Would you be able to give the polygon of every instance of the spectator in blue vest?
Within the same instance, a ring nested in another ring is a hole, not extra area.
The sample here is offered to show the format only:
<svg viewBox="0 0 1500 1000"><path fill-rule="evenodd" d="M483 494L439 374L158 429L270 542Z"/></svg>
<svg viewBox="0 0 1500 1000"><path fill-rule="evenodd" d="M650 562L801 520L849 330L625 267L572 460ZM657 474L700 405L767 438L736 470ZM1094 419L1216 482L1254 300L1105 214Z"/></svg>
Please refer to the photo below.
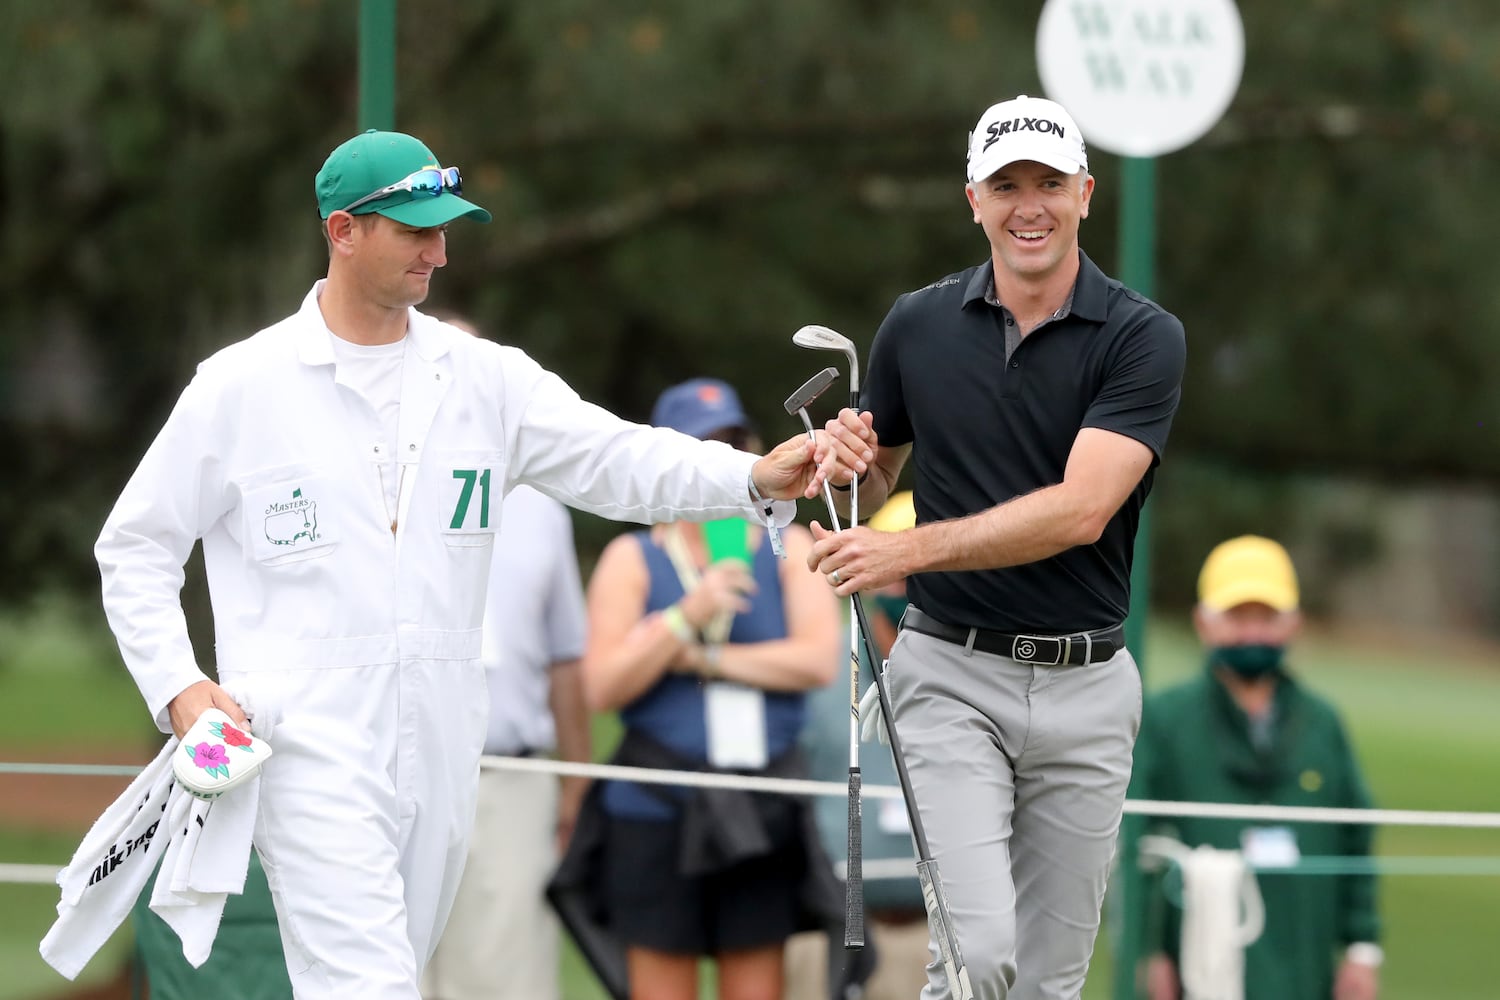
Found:
<svg viewBox="0 0 1500 1000"><path fill-rule="evenodd" d="M806 568L812 535L795 523L780 531L787 558L777 558L763 528L738 520L705 524L678 522L619 536L604 550L588 587L588 642L582 668L586 698L595 710L618 710L626 731L616 763L789 777L803 774L797 745L806 713L805 692L829 683L841 659L838 601L821 578ZM630 996L675 1000L697 998L699 959L716 960L720 995L745 1000L780 1000L783 994L783 944L794 932L819 925L807 911L804 885L820 864L827 874L806 802L782 796L609 781L597 793L604 830L602 889L609 930L625 947ZM656 403L651 423L751 450L760 448L736 392L721 380L697 379L667 389Z"/></svg>

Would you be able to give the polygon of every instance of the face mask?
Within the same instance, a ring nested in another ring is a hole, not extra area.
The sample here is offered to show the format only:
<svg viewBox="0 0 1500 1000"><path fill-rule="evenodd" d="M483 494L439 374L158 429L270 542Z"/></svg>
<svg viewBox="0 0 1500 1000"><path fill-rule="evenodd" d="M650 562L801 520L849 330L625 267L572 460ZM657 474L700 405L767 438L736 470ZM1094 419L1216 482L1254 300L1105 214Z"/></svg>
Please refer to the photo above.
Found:
<svg viewBox="0 0 1500 1000"><path fill-rule="evenodd" d="M1269 645L1242 645L1211 648L1208 656L1210 665L1223 665L1242 677L1248 679L1261 677L1280 669L1284 655L1284 647Z"/></svg>

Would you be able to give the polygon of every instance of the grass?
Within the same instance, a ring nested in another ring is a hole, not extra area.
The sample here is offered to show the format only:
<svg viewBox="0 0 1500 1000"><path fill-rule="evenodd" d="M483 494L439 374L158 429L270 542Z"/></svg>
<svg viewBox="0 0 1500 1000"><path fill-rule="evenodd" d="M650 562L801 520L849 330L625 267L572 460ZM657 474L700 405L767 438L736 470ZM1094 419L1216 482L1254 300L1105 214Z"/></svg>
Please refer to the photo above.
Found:
<svg viewBox="0 0 1500 1000"><path fill-rule="evenodd" d="M55 918L59 892L54 885L21 885L0 883L0 997L4 1000L35 1000L57 996L68 984L39 957L38 945ZM69 858L77 842L51 833L0 829L0 862L27 864L62 864ZM78 979L79 984L105 981L124 963L133 943L133 938L127 927L115 934Z"/></svg>
<svg viewBox="0 0 1500 1000"><path fill-rule="evenodd" d="M1386 808L1500 811L1500 729L1491 720L1500 701L1500 657L1481 651L1438 651L1392 642L1354 646L1333 636L1313 634L1299 644L1293 662L1302 681L1340 705L1379 806ZM153 738L138 694L112 653L100 653L97 638L58 614L43 614L43 624L29 629L14 618L0 618L0 647L7 655L0 667L0 745L10 747L65 743L145 742ZM1381 908L1387 931L1382 1000L1492 1000L1500 991L1500 951L1489 946L1500 905L1500 877L1394 876L1382 880ZM52 919L57 896L53 886L0 886L0 1000L39 1000L59 995L66 984L41 961L35 948ZM1500 832L1390 827L1380 830L1377 849L1387 856L1500 856ZM1155 689L1194 674L1201 658L1194 637L1175 621L1152 627L1142 661L1148 688ZM21 830L0 830L0 862L62 863L76 846L76 837ZM562 995L571 1000L605 1000L577 953L564 949ZM1085 1000L1106 1000L1111 996L1108 933L1098 947ZM120 965L131 943L126 930L85 970L84 980L102 978ZM604 718L595 729L601 757L619 733L614 719Z"/></svg>

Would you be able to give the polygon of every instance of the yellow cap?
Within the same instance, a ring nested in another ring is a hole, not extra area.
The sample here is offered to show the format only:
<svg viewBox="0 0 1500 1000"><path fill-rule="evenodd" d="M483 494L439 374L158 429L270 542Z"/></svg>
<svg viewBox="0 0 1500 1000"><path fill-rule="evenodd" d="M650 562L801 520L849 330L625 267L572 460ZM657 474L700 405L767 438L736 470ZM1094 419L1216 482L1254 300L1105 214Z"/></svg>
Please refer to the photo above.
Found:
<svg viewBox="0 0 1500 1000"><path fill-rule="evenodd" d="M1198 594L1200 603L1211 610L1222 611L1245 603L1263 603L1279 611L1295 610L1299 604L1298 584L1294 567L1286 550L1277 542L1263 537L1246 535L1223 542L1211 551L1199 575Z"/></svg>
<svg viewBox="0 0 1500 1000"><path fill-rule="evenodd" d="M867 526L877 531L893 532L911 529L916 522L912 491L901 491L889 497L886 502L867 522Z"/></svg>

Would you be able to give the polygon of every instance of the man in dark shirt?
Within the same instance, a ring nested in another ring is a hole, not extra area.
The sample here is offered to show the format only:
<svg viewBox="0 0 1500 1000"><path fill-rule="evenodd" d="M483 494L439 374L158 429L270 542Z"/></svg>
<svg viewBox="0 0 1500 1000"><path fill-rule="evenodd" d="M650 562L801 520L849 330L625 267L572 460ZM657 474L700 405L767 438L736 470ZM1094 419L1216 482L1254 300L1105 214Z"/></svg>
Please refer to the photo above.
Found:
<svg viewBox="0 0 1500 1000"><path fill-rule="evenodd" d="M917 800L976 997L1077 1000L1085 979L1128 783L1141 703L1140 675L1122 640L1135 533L1180 395L1186 345L1176 318L1100 271L1078 248L1078 230L1094 190L1079 129L1060 105L1023 96L988 108L970 136L966 197L991 247L989 260L898 298L876 334L859 414L845 409L821 437L819 461L846 491L858 476L861 510L877 510L912 456L917 528L894 534L856 528L835 536L814 525L817 541L808 562L841 594L873 590L908 575L911 602L887 668L898 729ZM934 948L924 999L951 995Z"/></svg>

